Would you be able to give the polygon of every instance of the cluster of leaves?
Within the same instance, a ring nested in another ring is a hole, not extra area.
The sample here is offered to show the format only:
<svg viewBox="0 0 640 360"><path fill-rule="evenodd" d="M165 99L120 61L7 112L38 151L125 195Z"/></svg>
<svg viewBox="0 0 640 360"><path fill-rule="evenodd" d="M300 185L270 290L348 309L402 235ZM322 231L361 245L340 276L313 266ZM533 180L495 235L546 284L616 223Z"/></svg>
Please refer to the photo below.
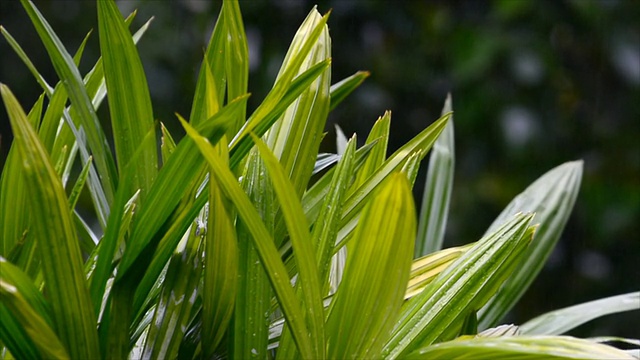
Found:
<svg viewBox="0 0 640 360"><path fill-rule="evenodd" d="M506 208L480 241L460 247L441 250L453 174L453 124L449 98L442 116L387 158L390 112L379 118L363 145L339 135L337 154L317 154L328 114L368 76L362 71L331 86L331 42L326 24L328 17L312 10L295 36L271 91L251 114L247 117L248 49L238 2L225 0L202 63L188 121L177 115L188 135L177 143L162 124L159 153L149 89L135 45L147 28L146 24L132 36L127 27L135 14L124 20L113 0L97 1L101 58L83 79L77 67L88 36L73 58L30 0L22 0L61 81L50 87L5 28L0 29L44 91L27 114L4 83L0 89L15 137L1 178L0 350L3 358L245 358L274 356L278 358L453 358L472 354L483 357L633 358L632 354L602 343L614 340L638 344L638 340L613 338L581 339L558 335L601 314L634 309L640 293L627 294L558 311L520 326L495 327L531 283L558 239L577 196L582 170L581 161L563 164L538 179ZM421 213L417 216L410 191L421 161L433 146ZM100 231L94 231L75 206L83 190L90 193ZM113 152L95 111L108 93ZM70 172L76 162L83 164L77 179Z"/></svg>

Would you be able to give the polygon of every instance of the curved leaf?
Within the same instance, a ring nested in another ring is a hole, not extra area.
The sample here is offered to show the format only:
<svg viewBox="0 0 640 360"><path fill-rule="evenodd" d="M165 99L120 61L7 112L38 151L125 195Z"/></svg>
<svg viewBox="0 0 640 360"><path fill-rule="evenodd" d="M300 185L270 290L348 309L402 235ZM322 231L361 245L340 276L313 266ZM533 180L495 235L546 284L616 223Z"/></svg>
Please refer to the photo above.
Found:
<svg viewBox="0 0 640 360"><path fill-rule="evenodd" d="M481 307L495 292L519 260L531 239L533 231L529 226L533 214L518 214L493 233L481 239L478 243L444 271L417 296L411 299L403 308L400 319L391 337L385 345L382 356L392 359L406 355L420 347L429 345L439 340L447 340L457 335L464 319L469 313Z"/></svg>
<svg viewBox="0 0 640 360"><path fill-rule="evenodd" d="M368 71L359 71L331 86L330 91L330 111L334 109L339 104L351 93L360 86L363 81L371 75Z"/></svg>
<svg viewBox="0 0 640 360"><path fill-rule="evenodd" d="M495 338L477 338L466 340L457 340L434 345L415 351L406 358L411 359L449 360L460 359L468 359L471 353L473 358L478 360L509 359L535 360L540 359L591 359L595 360L608 359L635 359L635 358L621 350L608 346L576 338L563 336L508 336Z"/></svg>
<svg viewBox="0 0 640 360"><path fill-rule="evenodd" d="M140 142L154 127L154 122L150 96L145 73L133 40L121 14L113 0L97 1L100 47L102 56L104 72L109 101L108 100L117 162L120 169L124 168L131 160L138 147L142 146L142 152L134 165L136 169L133 174L133 189L140 189L143 200L157 173L158 164L155 135L152 142Z"/></svg>
<svg viewBox="0 0 640 360"><path fill-rule="evenodd" d="M30 191L27 202L31 204L33 220L31 226L37 241L43 268L47 292L50 298L52 307L52 316L56 333L68 350L72 358L93 358L99 353L97 333L95 327L96 319L92 310L89 292L84 279L83 261L65 192L44 148L15 97L4 84L0 84L0 91L9 115L16 145L21 155L25 181Z"/></svg>
<svg viewBox="0 0 640 360"><path fill-rule="evenodd" d="M572 306L546 313L528 321L520 326L522 334L529 335L558 335L563 333L599 317L620 312L636 310L640 310L640 292L635 292L626 294L605 298Z"/></svg>
<svg viewBox="0 0 640 360"><path fill-rule="evenodd" d="M515 197L492 224L484 235L491 233L504 221L519 212L535 212L535 216L532 222L540 224L536 231L535 238L525 255L525 261L516 268L511 276L500 289L494 298L489 301L478 313L479 326L480 330L496 325L521 297L540 271L558 241L571 212L579 190L582 174L583 162L579 160L565 163L551 170L539 178L520 194Z"/></svg>
<svg viewBox="0 0 640 360"><path fill-rule="evenodd" d="M286 269L274 244L272 238L255 209L240 186L229 168L225 166L208 141L202 137L187 123L182 121L188 135L196 144L207 161L212 172L226 196L233 202L239 215L251 233L254 244L280 304L301 356L311 358L313 353L312 347L304 321L304 315L299 302L290 284Z"/></svg>

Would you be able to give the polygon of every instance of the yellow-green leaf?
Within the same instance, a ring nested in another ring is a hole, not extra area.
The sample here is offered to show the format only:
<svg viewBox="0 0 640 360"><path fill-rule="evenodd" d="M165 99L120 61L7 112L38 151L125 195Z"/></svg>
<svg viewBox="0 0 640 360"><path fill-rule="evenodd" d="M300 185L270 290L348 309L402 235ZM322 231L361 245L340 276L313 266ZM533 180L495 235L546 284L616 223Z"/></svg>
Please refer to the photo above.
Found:
<svg viewBox="0 0 640 360"><path fill-rule="evenodd" d="M327 348L329 358L343 359L354 358L380 358L380 352L397 319L405 291L412 259L416 228L415 208L409 183L405 175L401 173L395 173L385 182L377 195L370 199L362 215L353 237L354 242L347 255L347 262L342 281L333 299L327 321Z"/></svg>

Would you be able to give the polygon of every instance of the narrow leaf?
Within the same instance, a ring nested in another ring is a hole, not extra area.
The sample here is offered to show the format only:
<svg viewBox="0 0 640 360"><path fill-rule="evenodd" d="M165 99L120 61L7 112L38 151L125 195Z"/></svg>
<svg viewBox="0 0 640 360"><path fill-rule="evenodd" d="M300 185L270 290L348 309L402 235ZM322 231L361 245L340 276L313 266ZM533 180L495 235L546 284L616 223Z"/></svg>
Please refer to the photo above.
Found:
<svg viewBox="0 0 640 360"><path fill-rule="evenodd" d="M20 58L30 71L36 80L40 85L45 93L50 94L53 92L53 87L50 86L41 74L40 74L22 48L18 43L4 27L0 25L0 31L14 51Z"/></svg>
<svg viewBox="0 0 640 360"><path fill-rule="evenodd" d="M479 326L481 330L496 325L521 297L540 271L558 241L575 203L580 186L583 168L583 162L579 160L565 163L551 170L539 178L520 194L514 198L487 230L487 234L496 229L499 224L518 212L536 212L533 222L540 224L531 247L527 251L525 263L521 263L492 300L479 311Z"/></svg>
<svg viewBox="0 0 640 360"><path fill-rule="evenodd" d="M17 146L21 155L25 181L30 190L29 202L31 206L33 219L32 228L37 239L43 266L47 292L51 300L55 331L73 358L92 358L98 354L98 342L95 327L96 321L92 309L88 290L85 283L81 254L71 217L65 192L44 148L33 129L28 123L26 116L14 96L4 84L0 84L0 90L7 110Z"/></svg>
<svg viewBox="0 0 640 360"><path fill-rule="evenodd" d="M331 100L330 105L330 111L332 110L357 88L358 88L365 79L371 75L368 71L359 71L354 74L331 86L330 91L330 96Z"/></svg>
<svg viewBox="0 0 640 360"><path fill-rule="evenodd" d="M418 231L415 256L420 257L437 251L442 248L449 209L453 180L455 159L453 115L449 121L435 143L431 152L428 171L423 194ZM452 111L451 95L448 94L442 113L446 114Z"/></svg>
<svg viewBox="0 0 640 360"><path fill-rule="evenodd" d="M87 135L87 140L93 155L101 183L109 204L113 201L117 177L115 165L104 133L98 119L93 106L84 86L79 72L72 58L66 50L62 43L43 16L29 0L20 0L24 7L46 48L56 72L65 86L70 99Z"/></svg>
<svg viewBox="0 0 640 360"><path fill-rule="evenodd" d="M355 231L352 247L353 252L349 253L343 279L333 300L327 321L328 337L328 357L341 359L352 358L379 358L381 349L395 324L402 304L410 269L416 229L415 209L409 182L404 174L397 173L390 176L377 195L370 200Z"/></svg>
<svg viewBox="0 0 640 360"><path fill-rule="evenodd" d="M196 297L196 288L200 282L200 277L202 266L200 254L203 235L194 227L179 246L172 257L162 285L162 291L156 306L153 320L148 333L143 353L143 358L170 359L176 358L181 341L184 337Z"/></svg>
<svg viewBox="0 0 640 360"><path fill-rule="evenodd" d="M224 56L225 60L225 70L228 90L227 95L230 100L247 93L249 69L249 57L247 40L238 1L233 1L226 0L223 4L221 15L225 19L223 20L226 31ZM228 134L231 136L237 132L245 121L246 115L246 107L239 112L235 124L230 126Z"/></svg>
<svg viewBox="0 0 640 360"><path fill-rule="evenodd" d="M21 295L17 288L3 279L0 282L0 293L2 300L2 307L6 307L10 313L9 317L16 319L22 330L24 330L39 352L39 356L43 358L70 359L64 347L54 332L49 325L30 305ZM27 344L23 342L18 344L18 348L9 349L16 354L28 354L34 352L24 348ZM15 343L10 339L4 340L9 344ZM0 313L4 313L4 310L0 310ZM7 320L3 316L3 322ZM12 337L12 334L7 335Z"/></svg>
<svg viewBox="0 0 640 360"><path fill-rule="evenodd" d="M421 150L426 152L433 144L448 121L450 114L446 114L428 127L415 137L391 155L379 168L372 176L368 177L364 183L352 192L345 202L343 211L342 220L343 227L340 231L338 238L339 243L337 249L344 245L344 240L352 231L357 221L357 216L364 205L368 196L394 171L400 169L408 159L408 155L417 151Z"/></svg>
<svg viewBox="0 0 640 360"><path fill-rule="evenodd" d="M420 347L429 345L438 340L447 340L458 334L465 316L470 312L480 308L495 292L520 258L530 241L533 228L528 228L533 215L519 214L496 231L482 239L436 278L418 295L410 300L403 308L402 314L391 337L386 344L383 353L384 357L394 359L405 355Z"/></svg>
<svg viewBox="0 0 640 360"><path fill-rule="evenodd" d="M203 302L202 313L202 323L204 328L209 330L202 332L202 353L208 358L212 356L216 347L220 342L227 328L233 313L237 283L238 263L238 249L234 219L230 206L224 197L220 188L215 180L210 180L209 204L207 230L204 252L204 285L202 293ZM220 146L219 151L225 151L227 146ZM228 157L228 153L222 154L223 158Z"/></svg>
<svg viewBox="0 0 640 360"><path fill-rule="evenodd" d="M141 195L143 200L157 173L158 160L155 141L147 142L140 142L154 127L150 96L146 78L140 59L130 33L119 10L113 0L97 1L100 44L107 90L109 95L109 106L117 162L121 169L128 164L137 148L142 144L142 153L135 165L133 188L142 190Z"/></svg>
<svg viewBox="0 0 640 360"><path fill-rule="evenodd" d="M307 310L306 317L309 335L311 339L314 358L324 358L324 313L322 303L320 280L315 260L314 252L308 225L302 207L291 182L289 181L277 159L264 142L254 135L251 135L265 164L284 217L292 244L298 270L298 276L297 281L300 285L304 305Z"/></svg>
<svg viewBox="0 0 640 360"><path fill-rule="evenodd" d="M477 338L466 340L459 340L447 342L423 348L406 357L410 359L429 359L438 360L467 359L471 353L474 359L532 359L592 359L596 360L607 359L636 359L623 351L606 345L595 343L581 339L563 336L519 336L515 337L507 336L495 338Z"/></svg>
<svg viewBox="0 0 640 360"><path fill-rule="evenodd" d="M261 262L265 269L280 304L301 356L312 358L312 348L306 327L304 323L304 316L300 305L290 284L285 267L281 260L272 238L246 195L240 187L231 171L224 165L205 138L201 137L190 125L183 121L183 125L189 136L197 145L211 168L212 172L226 196L234 203L239 215L251 232L254 245L258 251Z"/></svg>
<svg viewBox="0 0 640 360"><path fill-rule="evenodd" d="M406 300L420 293L426 285L435 279L437 275L453 263L468 250L476 244L472 243L464 246L449 248L427 255L415 260L412 265L411 272L405 296Z"/></svg>
<svg viewBox="0 0 640 360"><path fill-rule="evenodd" d="M599 317L620 312L636 310L640 310L640 292L636 292L605 298L576 305L546 313L528 321L520 326L522 334L529 335L559 335Z"/></svg>
<svg viewBox="0 0 640 360"><path fill-rule="evenodd" d="M119 266L118 278L124 275L145 248L149 245L153 237L161 228L175 209L185 192L200 173L204 165L204 160L198 156L198 149L192 139L185 137L180 142L167 163L163 167L149 192L146 200L138 215L138 221L134 226L131 237L134 240L129 243ZM231 122L235 119L236 113L243 107L241 103L246 102L249 96L245 96L234 100L199 127L200 132L209 137L211 142L217 142L222 136ZM164 265L178 242L180 237L172 239L173 245L165 255ZM139 268L135 271L144 271ZM157 243L151 245L156 247Z"/></svg>

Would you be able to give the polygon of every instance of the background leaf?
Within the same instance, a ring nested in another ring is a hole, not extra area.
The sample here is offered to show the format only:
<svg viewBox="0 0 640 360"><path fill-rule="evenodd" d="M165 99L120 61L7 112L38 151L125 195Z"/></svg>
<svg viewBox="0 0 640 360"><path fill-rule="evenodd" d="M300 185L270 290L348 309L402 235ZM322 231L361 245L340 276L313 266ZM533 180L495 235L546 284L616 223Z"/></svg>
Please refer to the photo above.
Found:
<svg viewBox="0 0 640 360"><path fill-rule="evenodd" d="M572 210L580 187L583 165L583 161L573 161L561 165L551 170L539 178L520 194L513 199L487 230L486 234L492 232L503 222L514 214L520 212L535 212L533 223L540 223L533 242L527 251L524 263L518 266L493 299L488 302L479 312L478 317L480 330L496 325L521 297L540 271L557 243Z"/></svg>
<svg viewBox="0 0 640 360"><path fill-rule="evenodd" d="M416 244L415 256L420 257L432 253L441 249L443 243L447 221L452 188L455 163L454 128L452 115L443 131L434 144L431 152L422 201ZM452 102L451 97L449 93L442 111L443 115L452 111Z"/></svg>
<svg viewBox="0 0 640 360"><path fill-rule="evenodd" d="M572 306L546 313L528 321L520 326L521 333L527 335L560 335L587 322L599 317L620 312L636 310L640 310L640 292L635 292L592 301Z"/></svg>

